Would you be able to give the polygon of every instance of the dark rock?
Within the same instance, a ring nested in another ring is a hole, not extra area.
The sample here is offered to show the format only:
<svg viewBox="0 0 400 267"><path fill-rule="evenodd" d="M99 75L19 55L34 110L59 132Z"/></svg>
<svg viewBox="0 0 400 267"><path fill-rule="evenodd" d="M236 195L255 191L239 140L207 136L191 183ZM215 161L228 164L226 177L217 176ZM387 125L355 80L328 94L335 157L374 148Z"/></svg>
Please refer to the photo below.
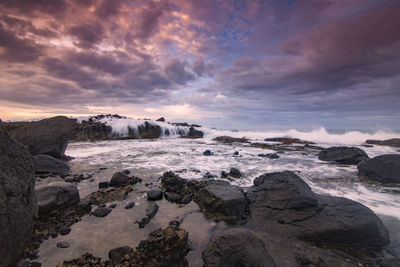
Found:
<svg viewBox="0 0 400 267"><path fill-rule="evenodd" d="M110 182L106 181L102 182L99 182L98 185L99 190L100 189L104 188L108 188L110 186Z"/></svg>
<svg viewBox="0 0 400 267"><path fill-rule="evenodd" d="M70 169L68 165L63 161L57 159L51 156L47 155L37 155L32 157L33 168L34 168L35 173L41 174L45 173L63 175L61 176L68 175L69 175Z"/></svg>
<svg viewBox="0 0 400 267"><path fill-rule="evenodd" d="M156 204L152 203L146 210L146 217L144 217L139 221L137 222L139 226L139 228L144 228L151 220L156 214L158 212L159 206Z"/></svg>
<svg viewBox="0 0 400 267"><path fill-rule="evenodd" d="M381 145L385 146L400 147L400 138L391 138L393 139L383 140L366 140L366 143L369 144Z"/></svg>
<svg viewBox="0 0 400 267"><path fill-rule="evenodd" d="M230 168L229 176L236 178L240 178L242 175L240 171L236 168Z"/></svg>
<svg viewBox="0 0 400 267"><path fill-rule="evenodd" d="M164 117L162 117L158 119L155 121L164 122L166 121Z"/></svg>
<svg viewBox="0 0 400 267"><path fill-rule="evenodd" d="M239 154L238 150L237 152L236 150L233 154L234 156L238 156Z"/></svg>
<svg viewBox="0 0 400 267"><path fill-rule="evenodd" d="M182 197L186 195L191 193L191 189L189 185L188 186L189 181L180 177L176 175L172 172L165 172L161 178L161 185L165 190L167 192L172 192L177 194L181 196Z"/></svg>
<svg viewBox="0 0 400 267"><path fill-rule="evenodd" d="M259 157L264 157L272 159L277 159L281 157L276 153L268 153L266 154L258 154Z"/></svg>
<svg viewBox="0 0 400 267"><path fill-rule="evenodd" d="M228 178L228 173L227 173L224 171L222 171L221 174L221 178Z"/></svg>
<svg viewBox="0 0 400 267"><path fill-rule="evenodd" d="M108 207L112 209L116 208L117 206L118 205L114 203L114 204L109 205Z"/></svg>
<svg viewBox="0 0 400 267"><path fill-rule="evenodd" d="M236 138L228 136L220 136L213 139L213 140L221 142L226 144L237 143L248 143L248 139L244 138Z"/></svg>
<svg viewBox="0 0 400 267"><path fill-rule="evenodd" d="M33 229L36 206L36 200L34 192L35 179L31 162L31 157L29 153L28 148L12 140L6 132L0 119L0 215L0 266L15 266Z"/></svg>
<svg viewBox="0 0 400 267"><path fill-rule="evenodd" d="M242 229L231 229L218 234L211 238L202 254L204 263L204 266L250 266L269 267L276 266L273 260L269 254L262 241L255 235L248 230Z"/></svg>
<svg viewBox="0 0 400 267"><path fill-rule="evenodd" d="M382 260L380 264L380 267L396 267L400 266L400 257L396 257L398 258L391 258Z"/></svg>
<svg viewBox="0 0 400 267"><path fill-rule="evenodd" d="M92 214L96 217L104 217L108 215L110 212L111 214L112 209L111 208L101 207L99 208L97 208Z"/></svg>
<svg viewBox="0 0 400 267"><path fill-rule="evenodd" d="M128 175L132 172L129 170L123 170L122 173Z"/></svg>
<svg viewBox="0 0 400 267"><path fill-rule="evenodd" d="M216 219L217 221L222 220L231 224L243 223L247 221L249 215L248 210L248 203L243 191L240 187L231 185L228 182L212 180L205 186L200 189L197 193L195 200L198 203L202 210L208 217Z"/></svg>
<svg viewBox="0 0 400 267"><path fill-rule="evenodd" d="M124 255L129 254L133 252L133 248L129 246L122 246L110 250L108 254L109 258L110 259L115 261L119 261L119 260L123 259Z"/></svg>
<svg viewBox="0 0 400 267"><path fill-rule="evenodd" d="M157 200L161 200L163 196L163 192L161 188L155 187L157 188L153 188L147 191L147 199L151 201Z"/></svg>
<svg viewBox="0 0 400 267"><path fill-rule="evenodd" d="M276 138L268 138L264 139L264 141L271 142L279 142L286 145L297 144L315 144L314 142L306 141L295 138L278 137Z"/></svg>
<svg viewBox="0 0 400 267"><path fill-rule="evenodd" d="M33 261L32 263L31 261L31 267L40 267L43 265L41 263Z"/></svg>
<svg viewBox="0 0 400 267"><path fill-rule="evenodd" d="M27 259L24 259L20 260L16 266L17 267L31 267L31 264L29 260Z"/></svg>
<svg viewBox="0 0 400 267"><path fill-rule="evenodd" d="M41 181L36 184L35 189L36 196L39 209L39 215L45 217L59 212L64 209L71 206L78 204L80 200L79 192L76 186L72 184L66 182L60 178L48 178Z"/></svg>
<svg viewBox="0 0 400 267"><path fill-rule="evenodd" d="M182 204L187 204L191 202L192 200L191 196L188 194L184 196L181 201Z"/></svg>
<svg viewBox="0 0 400 267"><path fill-rule="evenodd" d="M20 126L9 131L10 136L23 144L28 146L32 155L46 154L58 158L63 158L70 136L77 126L76 120L61 116L58 116L38 121L23 123Z"/></svg>
<svg viewBox="0 0 400 267"><path fill-rule="evenodd" d="M362 161L368 159L368 155L362 150L358 148L354 147L347 147L344 146L340 147L331 147L323 150L319 153L318 158L319 159L323 161L334 161L338 163L343 164L356 165Z"/></svg>
<svg viewBox="0 0 400 267"><path fill-rule="evenodd" d="M112 130L111 126L109 126L105 124L100 122L94 121L89 118L89 121L82 121L78 126L72 133L71 136L71 140L78 141L91 141L106 140L110 139L111 134Z"/></svg>
<svg viewBox="0 0 400 267"><path fill-rule="evenodd" d="M99 205L115 201L120 201L126 198L129 193L133 190L131 186L128 186L124 187L120 187L104 189L101 189L95 192L90 193L86 198L91 204L95 205Z"/></svg>
<svg viewBox="0 0 400 267"><path fill-rule="evenodd" d="M67 248L71 245L67 242L65 241L61 241L57 243L57 247L60 248Z"/></svg>
<svg viewBox="0 0 400 267"><path fill-rule="evenodd" d="M102 266L101 259L92 255L91 253L85 253L80 257L76 259L66 261L63 261L62 267L72 267L83 266L98 267Z"/></svg>
<svg viewBox="0 0 400 267"><path fill-rule="evenodd" d="M206 172L203 176L203 178L207 179L211 179L219 177L216 175L214 175L209 172Z"/></svg>
<svg viewBox="0 0 400 267"><path fill-rule="evenodd" d="M202 153L204 154L202 155L209 156L213 155L213 151L212 153L210 150L206 150Z"/></svg>
<svg viewBox="0 0 400 267"><path fill-rule="evenodd" d="M80 212L85 213L89 213L91 211L92 207L92 205L90 201L80 201L77 206L77 211Z"/></svg>
<svg viewBox="0 0 400 267"><path fill-rule="evenodd" d="M128 203L125 207L125 209L130 209L134 207L135 206L135 202L132 202Z"/></svg>
<svg viewBox="0 0 400 267"><path fill-rule="evenodd" d="M176 203L180 203L181 199L181 196L175 193L171 192L165 192L165 199L169 201L169 202Z"/></svg>
<svg viewBox="0 0 400 267"><path fill-rule="evenodd" d="M204 135L202 131L197 130L193 127L190 127L189 130L188 137L193 138L203 138L203 134Z"/></svg>
<svg viewBox="0 0 400 267"><path fill-rule="evenodd" d="M70 233L71 232L71 228L67 227L60 229L59 232L61 235L66 235Z"/></svg>
<svg viewBox="0 0 400 267"><path fill-rule="evenodd" d="M131 177L126 174L126 173L121 172L118 172L114 173L110 181L110 186L119 187L125 186L131 184L136 184L137 182L141 182L141 179L136 177Z"/></svg>
<svg viewBox="0 0 400 267"><path fill-rule="evenodd" d="M150 139L159 138L161 135L161 127L157 125L153 124L150 123L146 121L143 125L138 127L138 131L141 138Z"/></svg>
<svg viewBox="0 0 400 267"><path fill-rule="evenodd" d="M357 166L358 168L359 175L379 182L386 183L400 183L400 154L389 154L387 155L383 155L372 158L362 162Z"/></svg>

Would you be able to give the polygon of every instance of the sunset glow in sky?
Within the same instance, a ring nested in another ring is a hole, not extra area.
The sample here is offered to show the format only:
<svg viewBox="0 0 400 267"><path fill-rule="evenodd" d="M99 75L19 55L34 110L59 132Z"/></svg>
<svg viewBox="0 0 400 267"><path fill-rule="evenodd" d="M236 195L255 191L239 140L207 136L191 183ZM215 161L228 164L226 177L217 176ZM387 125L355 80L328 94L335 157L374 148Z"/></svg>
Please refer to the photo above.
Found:
<svg viewBox="0 0 400 267"><path fill-rule="evenodd" d="M136 118L157 118L163 116L170 120L195 122L223 128L253 129L324 126L330 128L369 128L384 127L400 129L400 0L265 0L261 1L239 0L153 0L1 0L0 8L0 119L7 120L37 118L63 114L69 116L82 116L106 113L116 113Z"/></svg>

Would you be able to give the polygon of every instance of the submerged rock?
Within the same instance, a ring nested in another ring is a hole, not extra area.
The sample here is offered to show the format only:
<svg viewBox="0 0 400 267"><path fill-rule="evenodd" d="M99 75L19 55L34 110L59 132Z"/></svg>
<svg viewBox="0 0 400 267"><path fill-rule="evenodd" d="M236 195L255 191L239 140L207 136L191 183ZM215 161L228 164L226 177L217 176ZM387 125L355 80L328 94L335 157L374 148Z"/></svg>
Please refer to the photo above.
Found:
<svg viewBox="0 0 400 267"><path fill-rule="evenodd" d="M400 183L400 155L396 154L389 154L387 155L383 155L372 158L365 161L361 163L357 166L358 168L359 175L379 182L386 183Z"/></svg>
<svg viewBox="0 0 400 267"><path fill-rule="evenodd" d="M35 173L42 174L56 174L64 176L69 175L70 170L69 166L65 162L48 155L38 155L32 157L32 161Z"/></svg>
<svg viewBox="0 0 400 267"><path fill-rule="evenodd" d="M334 161L341 164L357 165L359 163L369 158L367 154L362 150L358 148L354 147L347 147L343 146L341 147L332 147L322 150L319 154L318 159L322 160L323 161Z"/></svg>
<svg viewBox="0 0 400 267"><path fill-rule="evenodd" d="M248 230L244 229L231 229L226 231L222 232L211 238L202 254L204 266L247 266L270 267L276 266L261 240L257 238L258 237Z"/></svg>
<svg viewBox="0 0 400 267"><path fill-rule="evenodd" d="M12 140L6 132L0 119L0 215L0 266L15 266L33 229L35 211L36 209L36 200L34 190L35 180L29 152L28 148Z"/></svg>
<svg viewBox="0 0 400 267"><path fill-rule="evenodd" d="M123 187L130 184L136 184L137 182L141 182L141 179L136 177L131 177L126 174L127 173L121 172L118 172L114 173L110 181L110 186L119 187Z"/></svg>

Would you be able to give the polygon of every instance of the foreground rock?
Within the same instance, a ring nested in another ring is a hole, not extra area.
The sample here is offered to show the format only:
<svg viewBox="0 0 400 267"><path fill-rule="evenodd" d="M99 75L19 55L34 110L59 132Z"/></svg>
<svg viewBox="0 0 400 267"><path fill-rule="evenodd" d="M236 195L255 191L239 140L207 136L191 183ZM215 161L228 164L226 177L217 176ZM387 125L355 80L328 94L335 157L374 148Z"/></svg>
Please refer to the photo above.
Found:
<svg viewBox="0 0 400 267"><path fill-rule="evenodd" d="M243 191L240 187L231 185L225 181L219 181L213 180L209 182L197 192L195 200L201 208L203 212L207 217L212 218L218 221L222 220L230 224L240 224L245 223L248 219L249 214L248 211L248 203Z"/></svg>
<svg viewBox="0 0 400 267"><path fill-rule="evenodd" d="M164 188L165 192L166 199L172 202L184 204L188 204L195 194L195 192L200 183L194 180L189 180L183 179L172 172L165 172L161 178L161 186Z"/></svg>
<svg viewBox="0 0 400 267"><path fill-rule="evenodd" d="M379 182L386 183L400 183L400 154L390 154L388 155L383 155L372 158L365 161L361 163L356 167L358 167L359 175Z"/></svg>
<svg viewBox="0 0 400 267"><path fill-rule="evenodd" d="M0 224L1 228L0 233L0 266L15 266L33 229L33 221L36 205L34 190L35 181L30 156L28 149L12 140L6 132L0 120L0 215Z"/></svg>
<svg viewBox="0 0 400 267"><path fill-rule="evenodd" d="M354 147L347 147L344 146L340 147L331 147L323 150L319 153L318 158L319 159L323 161L333 161L342 164L356 165L362 161L363 161L369 158L367 154L362 150L358 148Z"/></svg>
<svg viewBox="0 0 400 267"><path fill-rule="evenodd" d="M118 172L114 173L110 181L110 186L119 187L123 187L129 185L135 184L142 181L140 180L142 179L135 177L131 177L126 174L127 173L121 172Z"/></svg>
<svg viewBox="0 0 400 267"><path fill-rule="evenodd" d="M168 266L185 267L189 265L185 257L189 251L188 232L180 228L178 222L172 221L166 229L158 229L150 233L149 236L146 240L142 240L137 248L132 251L130 247L117 248L110 251L110 260L102 262L100 258L96 257L89 253L84 254L79 258L69 261L65 261L57 266L71 267L74 266L92 266L96 267L113 266L152 266L157 267Z"/></svg>
<svg viewBox="0 0 400 267"><path fill-rule="evenodd" d="M242 229L232 229L218 234L211 239L202 253L204 264L204 266L247 266L270 267L276 266L261 240L248 230Z"/></svg>
<svg viewBox="0 0 400 267"><path fill-rule="evenodd" d="M60 178L48 178L40 181L36 184L35 189L39 210L39 216L49 216L59 212L64 209L71 206L75 205L80 202L79 192L76 186L72 184L66 182Z"/></svg>
<svg viewBox="0 0 400 267"><path fill-rule="evenodd" d="M47 155L38 155L32 157L32 161L35 173L40 174L56 174L64 176L69 175L70 171L70 169L68 165L63 161L54 158L54 157Z"/></svg>
<svg viewBox="0 0 400 267"><path fill-rule="evenodd" d="M385 146L400 147L400 138L391 138L393 139L383 140L366 140L366 143L369 144L381 145Z"/></svg>
<svg viewBox="0 0 400 267"><path fill-rule="evenodd" d="M64 158L64 153L68 143L71 133L76 129L77 125L76 120L62 116L58 116L38 121L32 122L7 123L9 135L23 144L28 146L32 155L38 155L42 154L49 155L56 158Z"/></svg>
<svg viewBox="0 0 400 267"><path fill-rule="evenodd" d="M359 203L348 199L314 194L306 183L293 172L286 171L279 173L271 173L260 176L254 180L254 185L247 191L247 196L250 202L250 208L251 220L257 228L264 231L278 233L284 236L291 236L321 244L349 247L357 249L380 249L389 243L389 236L388 231L379 218L368 208Z"/></svg>
<svg viewBox="0 0 400 267"><path fill-rule="evenodd" d="M87 201L94 205L101 205L105 204L109 202L118 201L124 200L131 191L133 191L132 187L130 186L124 186L126 187L111 188L103 189L99 189L98 191L90 193L86 198Z"/></svg>

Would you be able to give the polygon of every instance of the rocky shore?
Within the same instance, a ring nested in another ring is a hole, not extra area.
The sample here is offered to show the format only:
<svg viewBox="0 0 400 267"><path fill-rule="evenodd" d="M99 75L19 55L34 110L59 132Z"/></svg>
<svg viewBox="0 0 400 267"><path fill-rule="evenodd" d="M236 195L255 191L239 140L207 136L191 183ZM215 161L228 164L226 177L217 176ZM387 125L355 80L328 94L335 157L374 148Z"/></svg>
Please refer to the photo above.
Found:
<svg viewBox="0 0 400 267"><path fill-rule="evenodd" d="M107 119L125 119L118 115L94 117L79 124L74 120L63 117L57 117L30 123L0 123L1 181L1 221L0 266L41 266L37 260L40 246L46 240L57 239L56 248L61 250L69 248L71 240L67 241L58 238L67 237L78 222L84 221L88 224L101 221L112 223L113 216L129 213L133 219L130 225L140 239L109 249L107 257L97 255L90 251L83 251L80 257L60 259L57 266L187 266L191 264L209 266L397 266L400 262L399 255L388 250L390 243L389 230L370 208L347 198L318 194L294 171L269 172L258 176L250 187L242 187L229 183L245 176L237 167L221 171L221 175L205 174L203 179L187 179L177 172L164 172L161 177L150 177L126 170L101 167L90 173L77 173L64 153L69 141L127 139L114 136L111 128L100 120ZM257 154L261 159L276 160L287 153L302 153L307 156L319 158L321 163L343 165L357 165L360 179L385 184L400 184L400 158L398 154L370 157L362 149L354 147L320 147L311 142L294 138L269 138L261 142L252 142L245 138L219 136L214 141L234 147L238 144L251 148L271 150L277 152ZM157 138L168 129L146 121L134 131L128 131L128 138ZM203 132L196 129L199 125L179 124L173 127L186 127L184 131L176 133L189 138L203 137ZM89 183L92 187L91 192L81 194L78 183ZM207 148L202 156L212 159L214 152ZM240 159L241 154L236 150L231 156ZM100 174L109 179L100 181L95 178ZM166 123L160 118L157 123ZM160 223L160 228L151 228Z"/></svg>

